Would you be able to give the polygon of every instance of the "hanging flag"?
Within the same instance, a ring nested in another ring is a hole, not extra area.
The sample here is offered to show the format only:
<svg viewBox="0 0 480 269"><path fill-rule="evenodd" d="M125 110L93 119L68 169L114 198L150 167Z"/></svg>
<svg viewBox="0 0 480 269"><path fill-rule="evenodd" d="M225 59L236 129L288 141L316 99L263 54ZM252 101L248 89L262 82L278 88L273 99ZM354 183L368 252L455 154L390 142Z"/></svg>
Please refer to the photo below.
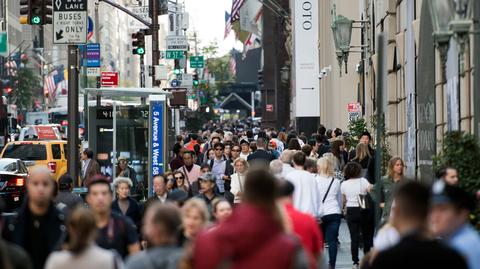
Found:
<svg viewBox="0 0 480 269"><path fill-rule="evenodd" d="M49 74L51 75L46 76L44 80L44 93L47 94L48 94L49 102L50 103L52 103L54 99L55 101L56 95L56 90L57 86L55 83L53 74Z"/></svg>
<svg viewBox="0 0 480 269"><path fill-rule="evenodd" d="M262 42L260 37L252 33L251 33L248 38L246 42L244 44L244 49L242 55L242 59L243 61L246 57L249 50L259 48L262 46Z"/></svg>
<svg viewBox="0 0 480 269"><path fill-rule="evenodd" d="M240 26L241 30L256 34L256 35L260 36L261 28L261 21L260 19L262 15L262 3L258 0L247 0L243 5L240 10Z"/></svg>
<svg viewBox="0 0 480 269"><path fill-rule="evenodd" d="M236 76L236 63L235 56L232 52L232 54L230 58L229 65L230 71L233 76Z"/></svg>
<svg viewBox="0 0 480 269"><path fill-rule="evenodd" d="M225 40L228 36L228 35L232 29L231 17L229 13L226 10L225 12L225 29L224 38Z"/></svg>
<svg viewBox="0 0 480 269"><path fill-rule="evenodd" d="M231 23L233 23L239 20L240 18L240 9L246 0L233 0L231 16Z"/></svg>
<svg viewBox="0 0 480 269"><path fill-rule="evenodd" d="M59 84L61 82L65 80L64 71L64 70L63 66L59 66L54 72L51 73L55 76L54 77L55 84Z"/></svg>

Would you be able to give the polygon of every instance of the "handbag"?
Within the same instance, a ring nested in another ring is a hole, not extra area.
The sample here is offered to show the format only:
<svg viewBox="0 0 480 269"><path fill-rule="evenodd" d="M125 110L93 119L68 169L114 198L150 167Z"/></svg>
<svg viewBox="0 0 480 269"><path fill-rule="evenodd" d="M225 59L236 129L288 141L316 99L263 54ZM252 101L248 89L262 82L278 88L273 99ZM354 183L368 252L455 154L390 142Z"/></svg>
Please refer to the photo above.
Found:
<svg viewBox="0 0 480 269"><path fill-rule="evenodd" d="M368 194L361 194L361 178L359 184L359 189L360 191L357 197L358 203L361 210L362 211L368 210L371 209L371 203L368 197Z"/></svg>

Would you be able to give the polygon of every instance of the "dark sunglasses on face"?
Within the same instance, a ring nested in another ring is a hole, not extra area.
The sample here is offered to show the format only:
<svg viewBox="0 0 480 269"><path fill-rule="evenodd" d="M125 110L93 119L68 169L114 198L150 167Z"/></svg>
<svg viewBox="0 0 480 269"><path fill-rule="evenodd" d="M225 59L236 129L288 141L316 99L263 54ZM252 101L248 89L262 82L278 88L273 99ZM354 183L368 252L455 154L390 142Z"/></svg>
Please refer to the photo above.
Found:
<svg viewBox="0 0 480 269"><path fill-rule="evenodd" d="M182 177L175 177L176 180L182 180L184 178Z"/></svg>
<svg viewBox="0 0 480 269"><path fill-rule="evenodd" d="M224 149L220 148L217 148L214 150L218 151L222 151Z"/></svg>

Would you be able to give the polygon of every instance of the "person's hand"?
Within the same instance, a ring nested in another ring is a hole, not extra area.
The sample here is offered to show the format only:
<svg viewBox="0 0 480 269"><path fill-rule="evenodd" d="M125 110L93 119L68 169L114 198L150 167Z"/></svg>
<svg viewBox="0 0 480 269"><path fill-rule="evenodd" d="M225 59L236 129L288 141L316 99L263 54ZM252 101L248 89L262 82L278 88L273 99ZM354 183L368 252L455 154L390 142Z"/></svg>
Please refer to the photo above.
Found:
<svg viewBox="0 0 480 269"><path fill-rule="evenodd" d="M230 180L230 177L226 175L225 174L222 178L224 181L229 180Z"/></svg>
<svg viewBox="0 0 480 269"><path fill-rule="evenodd" d="M384 208L385 207L385 203L380 203L379 206L380 208Z"/></svg>

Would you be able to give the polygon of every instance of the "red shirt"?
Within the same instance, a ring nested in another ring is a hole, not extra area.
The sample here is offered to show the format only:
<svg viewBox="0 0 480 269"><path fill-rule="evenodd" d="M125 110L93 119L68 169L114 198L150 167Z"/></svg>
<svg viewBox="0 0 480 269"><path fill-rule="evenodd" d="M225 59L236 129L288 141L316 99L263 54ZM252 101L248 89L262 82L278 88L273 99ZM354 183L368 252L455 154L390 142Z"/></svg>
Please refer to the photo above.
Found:
<svg viewBox="0 0 480 269"><path fill-rule="evenodd" d="M318 258L322 251L324 246L324 239L319 226L313 216L306 214L295 209L292 204L286 204L285 207L287 213L290 218L294 233L301 239L302 245L308 253L311 260L312 268L315 268L317 258Z"/></svg>

